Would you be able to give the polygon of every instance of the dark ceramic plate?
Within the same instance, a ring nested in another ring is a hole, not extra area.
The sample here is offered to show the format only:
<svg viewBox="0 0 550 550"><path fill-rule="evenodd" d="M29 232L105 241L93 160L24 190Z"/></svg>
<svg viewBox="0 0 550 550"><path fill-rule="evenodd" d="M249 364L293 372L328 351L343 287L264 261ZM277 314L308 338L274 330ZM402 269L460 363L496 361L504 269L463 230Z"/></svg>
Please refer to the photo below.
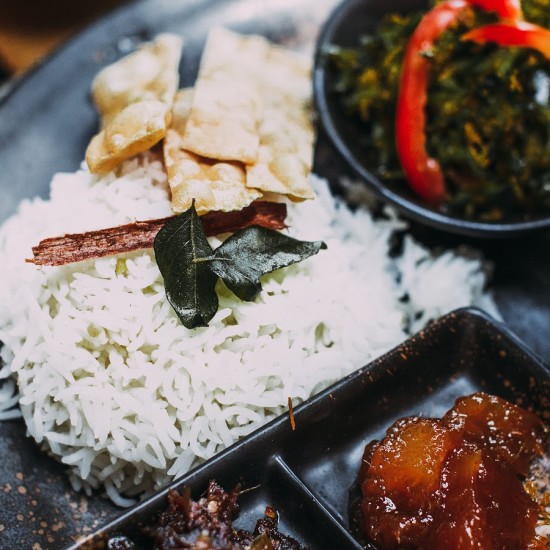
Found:
<svg viewBox="0 0 550 550"><path fill-rule="evenodd" d="M205 35L210 26L222 24L244 31L258 32L278 41L293 44L313 43L318 29L338 0L194 0L143 0L129 5L103 19L79 35L21 80L11 86L11 91L0 100L0 223L13 213L21 199L37 196L47 197L49 180L58 171L74 171L81 162L87 141L96 130L98 120L89 98L90 83L100 67L119 56L137 41L148 38L163 30L185 34L187 43L181 68L182 82L186 84L193 81ZM26 437L24 422L18 420L0 423L0 549L27 548L57 549L71 542L76 534L90 532L121 511L98 494L88 498L71 490L63 466L41 452L32 439ZM496 267L490 286L507 325L546 361L550 361L550 232L546 231L518 241L475 240L475 244ZM335 152L327 138L321 132L316 149L315 171L335 182L349 167ZM471 241L413 224L412 230L417 238L430 247L455 246Z"/></svg>
<svg viewBox="0 0 550 550"><path fill-rule="evenodd" d="M392 12L405 13L425 9L429 3L424 0L345 0L335 11L328 20L321 33L318 43L314 83L315 96L321 122L332 142L341 155L365 182L367 186L381 198L393 205L405 215L421 223L453 233L477 237L506 237L515 236L550 226L550 215L542 215L528 219L508 219L493 223L470 220L448 214L416 197L405 181L391 182L383 182L369 167L365 160L360 137L360 128L353 118L346 115L339 99L334 93L331 84L334 80L334 72L326 62L325 52L332 44L351 48L358 45L358 37L373 30L377 23L384 14Z"/></svg>
<svg viewBox="0 0 550 550"><path fill-rule="evenodd" d="M354 373L296 409L295 416L296 430L292 431L288 416L283 416L257 431L173 484L172 488L190 487L196 499L200 496L211 478L229 489L240 483L244 487L258 487L240 498L242 512L238 526L252 529L256 519L262 517L266 504L275 507L281 516L281 531L290 534L312 549L361 549L350 527L350 495L365 444L372 440L381 438L393 421L404 416L416 415L440 417L458 397L482 390L535 410L542 417L550 398L550 371L536 359L503 327L478 310L458 310L433 323L422 332L374 362ZM109 536L118 533L137 538L141 543L140 526L153 523L155 517L167 504L167 489L126 513L71 549L100 548Z"/></svg>

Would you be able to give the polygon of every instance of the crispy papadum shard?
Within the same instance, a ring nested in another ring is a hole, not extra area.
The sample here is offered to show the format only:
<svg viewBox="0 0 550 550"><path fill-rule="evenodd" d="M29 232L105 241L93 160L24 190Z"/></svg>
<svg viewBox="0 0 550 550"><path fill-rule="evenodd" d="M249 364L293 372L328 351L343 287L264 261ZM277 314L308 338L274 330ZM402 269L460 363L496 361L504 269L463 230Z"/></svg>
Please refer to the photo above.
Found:
<svg viewBox="0 0 550 550"><path fill-rule="evenodd" d="M91 141L86 152L86 160L91 173L101 173L112 170L124 160L149 149L164 137L170 121L172 103L177 89L179 78L178 67L181 54L182 38L171 34L160 34L154 42L145 44L136 51L102 70L95 79L92 88L93 98L102 117L102 129Z"/></svg>
<svg viewBox="0 0 550 550"><path fill-rule="evenodd" d="M247 185L268 192L274 192L288 195L292 200L314 199L314 193L308 181L313 161L314 133L311 108L311 65L308 59L270 44L268 55L264 62L264 68L258 78L264 101L264 108L259 128L260 144L258 160L255 164L247 166Z"/></svg>
<svg viewBox="0 0 550 550"><path fill-rule="evenodd" d="M167 133L163 147L166 168L172 195L172 208L174 212L179 213L187 210L195 199L195 208L200 215L213 210L224 211L240 210L261 196L261 192L247 188L245 169L241 162L222 162L202 157L185 150L183 145L186 125L188 120L193 94L192 88L178 91L174 104L172 126Z"/></svg>
<svg viewBox="0 0 550 550"><path fill-rule="evenodd" d="M168 169L169 179L172 195L172 208L175 213L180 213L187 210L195 199L195 207L199 215L215 210L224 212L240 210L262 196L261 192L246 187L244 167L240 164L228 162L220 162L203 158L180 149L177 159L172 168Z"/></svg>
<svg viewBox="0 0 550 550"><path fill-rule="evenodd" d="M172 116L171 129L175 130L179 135L183 137L191 111L194 94L194 90L191 86L177 91L175 95L172 110Z"/></svg>
<svg viewBox="0 0 550 550"><path fill-rule="evenodd" d="M114 169L118 164L124 160L149 149L161 140L165 135L171 119L171 108L164 102L151 100L134 103L126 107L112 120L108 126L93 137L86 151L86 161L91 173L103 173Z"/></svg>
<svg viewBox="0 0 550 550"><path fill-rule="evenodd" d="M92 97L102 117L103 128L121 111L130 104L145 100L156 100L171 105L178 86L179 78L178 68L180 60L183 40L177 35L165 33L160 35L152 42L144 44L136 51L102 70L95 79L92 85Z"/></svg>
<svg viewBox="0 0 550 550"><path fill-rule="evenodd" d="M186 150L211 159L238 161L245 163L255 163L258 158L259 139L258 132L263 103L260 90L256 84L256 80L265 69L264 63L269 46L263 38L256 36L241 36L224 29L215 29L210 32L202 59L191 111L183 141L183 146Z"/></svg>

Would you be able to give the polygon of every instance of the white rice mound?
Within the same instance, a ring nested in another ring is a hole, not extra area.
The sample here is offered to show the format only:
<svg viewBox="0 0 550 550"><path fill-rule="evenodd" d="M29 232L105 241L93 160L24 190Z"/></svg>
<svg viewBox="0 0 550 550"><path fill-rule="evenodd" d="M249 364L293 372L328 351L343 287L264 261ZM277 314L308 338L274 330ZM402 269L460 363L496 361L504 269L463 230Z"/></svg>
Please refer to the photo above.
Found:
<svg viewBox="0 0 550 550"><path fill-rule="evenodd" d="M399 343L429 320L461 306L477 305L494 313L494 303L483 291L485 279L479 263L448 252L436 258L407 236L401 257L389 257L389 236L404 224L394 217L375 222L364 208L354 212L331 196L325 181L312 177L318 196L314 201L289 206L289 234L300 239L324 240L329 248L305 261L264 277L262 295L253 303L241 302L219 282L220 308L208 327L189 330L182 326L166 300L163 283L151 250L83 262L61 267L39 268L23 261L42 238L171 215L166 179L161 164L151 156L126 162L121 174L96 178L85 171L53 177L50 200L25 201L0 230L0 339L4 344L1 354L0 418L12 418L19 413L13 406L18 399L30 436L70 468L73 483L88 490L103 486L115 503L128 504L127 497L158 488L284 412L290 396L296 405Z"/></svg>

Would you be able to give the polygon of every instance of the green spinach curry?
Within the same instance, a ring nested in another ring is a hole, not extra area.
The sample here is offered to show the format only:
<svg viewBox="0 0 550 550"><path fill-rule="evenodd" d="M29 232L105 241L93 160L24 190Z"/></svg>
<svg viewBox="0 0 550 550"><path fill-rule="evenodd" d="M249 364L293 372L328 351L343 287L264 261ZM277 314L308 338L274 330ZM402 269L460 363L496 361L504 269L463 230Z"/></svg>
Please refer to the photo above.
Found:
<svg viewBox="0 0 550 550"><path fill-rule="evenodd" d="M391 14L385 16L373 33L362 37L358 47L351 49L335 47L328 53L336 74L334 87L347 111L360 119L365 158L372 171L385 180L408 180L412 189L424 199L440 205L443 210L472 219L495 221L531 217L550 211L550 31L550 0L524 0L520 6L518 0L448 0L433 5L430 12L405 15ZM414 51L414 40L424 48Z"/></svg>

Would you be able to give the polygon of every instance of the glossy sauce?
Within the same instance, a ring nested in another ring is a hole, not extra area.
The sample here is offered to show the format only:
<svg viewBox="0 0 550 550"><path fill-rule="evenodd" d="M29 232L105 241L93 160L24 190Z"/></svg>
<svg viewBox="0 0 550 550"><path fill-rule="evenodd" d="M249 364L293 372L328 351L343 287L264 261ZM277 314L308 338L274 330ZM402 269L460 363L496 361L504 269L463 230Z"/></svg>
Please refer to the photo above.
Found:
<svg viewBox="0 0 550 550"><path fill-rule="evenodd" d="M543 452L544 426L537 416L500 398L480 393L459 399L442 419L411 417L398 420L388 430L383 441L370 443L365 449L359 474L362 496L361 507L364 530L369 539L383 549L405 548L458 550L545 549L547 544L534 533L538 517L538 505L525 491L521 480L528 472L530 460Z"/></svg>

